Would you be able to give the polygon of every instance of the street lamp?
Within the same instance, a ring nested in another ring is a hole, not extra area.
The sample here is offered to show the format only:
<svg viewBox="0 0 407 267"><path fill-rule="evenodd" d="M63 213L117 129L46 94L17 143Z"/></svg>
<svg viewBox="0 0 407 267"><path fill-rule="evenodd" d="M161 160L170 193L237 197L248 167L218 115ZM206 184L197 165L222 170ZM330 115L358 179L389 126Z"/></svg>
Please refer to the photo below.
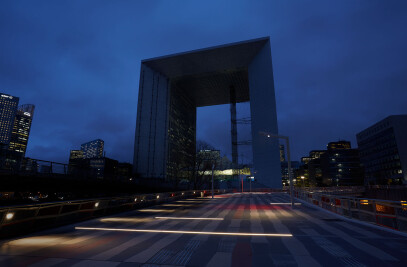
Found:
<svg viewBox="0 0 407 267"><path fill-rule="evenodd" d="M261 135L265 135L268 138L276 138L283 139L286 141L287 153L288 169L289 177L290 193L291 207L294 208L293 191L293 183L291 169L290 151L289 142L289 138L288 136L284 136L272 134L265 132L260 132Z"/></svg>
<svg viewBox="0 0 407 267"><path fill-rule="evenodd" d="M303 187L305 187L304 181L305 177L303 176L301 176Z"/></svg>
<svg viewBox="0 0 407 267"><path fill-rule="evenodd" d="M214 165L216 164L212 163L212 186L211 184L212 190L212 200L214 197Z"/></svg>

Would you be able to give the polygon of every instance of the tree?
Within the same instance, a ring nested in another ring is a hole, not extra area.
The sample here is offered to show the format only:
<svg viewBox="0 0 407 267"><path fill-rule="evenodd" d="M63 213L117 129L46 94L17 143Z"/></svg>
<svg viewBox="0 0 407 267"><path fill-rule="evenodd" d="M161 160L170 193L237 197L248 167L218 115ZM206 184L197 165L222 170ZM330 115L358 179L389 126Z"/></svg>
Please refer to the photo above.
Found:
<svg viewBox="0 0 407 267"><path fill-rule="evenodd" d="M220 159L220 154L219 150L215 150L213 146L202 140L198 140L196 143L195 164L191 178L192 178L192 185L193 189L201 189L208 184L211 179L211 175L207 175L207 171L211 170L213 165L215 168Z"/></svg>
<svg viewBox="0 0 407 267"><path fill-rule="evenodd" d="M193 167L193 162L188 156L183 154L184 153L174 153L171 160L170 179L170 181L175 189L178 189L179 185L182 180L189 180L188 177L190 176L191 170Z"/></svg>

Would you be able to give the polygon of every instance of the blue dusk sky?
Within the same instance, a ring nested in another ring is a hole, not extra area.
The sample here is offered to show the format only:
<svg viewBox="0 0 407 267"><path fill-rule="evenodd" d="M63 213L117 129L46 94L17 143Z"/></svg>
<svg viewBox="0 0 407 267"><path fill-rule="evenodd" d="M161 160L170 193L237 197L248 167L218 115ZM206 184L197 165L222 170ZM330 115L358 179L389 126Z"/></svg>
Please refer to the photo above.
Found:
<svg viewBox="0 0 407 267"><path fill-rule="evenodd" d="M183 1L169 0L107 1L65 0L35 1L1 0L0 5L0 92L20 97L20 104L35 104L36 108L26 156L67 163L70 149L79 149L81 143L99 138L104 140L107 156L121 161L132 162L137 107L140 61L149 58L266 36L270 36L273 61L279 132L290 137L293 159L297 160L313 149L325 149L328 142L340 139L350 140L356 148L356 133L391 114L407 114L407 1L363 0L311 1L304 0L234 1ZM231 151L229 105L199 108L197 138L206 141L230 157ZM239 126L239 140L250 140L249 126ZM249 104L239 104L238 117L249 117ZM249 147L241 147L239 153L245 161L251 159Z"/></svg>

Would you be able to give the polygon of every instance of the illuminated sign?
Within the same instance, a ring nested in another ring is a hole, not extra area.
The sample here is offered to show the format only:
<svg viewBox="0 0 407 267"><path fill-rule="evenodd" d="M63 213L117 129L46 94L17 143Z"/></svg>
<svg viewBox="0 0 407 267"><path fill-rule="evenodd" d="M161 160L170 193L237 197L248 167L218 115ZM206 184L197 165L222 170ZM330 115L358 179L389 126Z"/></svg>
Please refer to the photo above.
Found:
<svg viewBox="0 0 407 267"><path fill-rule="evenodd" d="M13 96L5 95L2 94L1 97L6 98L13 99Z"/></svg>
<svg viewBox="0 0 407 267"><path fill-rule="evenodd" d="M32 116L31 115L29 112L24 112L24 115L28 116Z"/></svg>

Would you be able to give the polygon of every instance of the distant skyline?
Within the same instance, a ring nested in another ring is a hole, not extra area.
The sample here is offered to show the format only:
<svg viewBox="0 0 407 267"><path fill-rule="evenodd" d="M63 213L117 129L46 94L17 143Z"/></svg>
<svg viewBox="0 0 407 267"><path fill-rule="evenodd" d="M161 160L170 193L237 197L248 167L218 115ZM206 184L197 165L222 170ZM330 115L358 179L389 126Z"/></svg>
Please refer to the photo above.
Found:
<svg viewBox="0 0 407 267"><path fill-rule="evenodd" d="M270 36L273 62L279 133L291 137L292 160L298 160L311 150L322 149L331 141L348 140L357 148L356 134L366 128L390 115L407 114L407 38L405 26L407 22L407 2L403 1L235 1L73 1L31 1L5 0L0 2L0 92L19 97L20 103L35 104L36 112L32 125L26 156L60 162L68 162L70 149L75 149L83 143L99 138L105 141L106 157L132 163L137 107L140 61L149 58L266 36ZM199 108L197 139L205 140L230 158L231 151L229 105ZM249 126L239 126L239 140L250 140ZM249 104L239 104L237 117L248 117ZM250 158L247 148L239 148L244 158Z"/></svg>

